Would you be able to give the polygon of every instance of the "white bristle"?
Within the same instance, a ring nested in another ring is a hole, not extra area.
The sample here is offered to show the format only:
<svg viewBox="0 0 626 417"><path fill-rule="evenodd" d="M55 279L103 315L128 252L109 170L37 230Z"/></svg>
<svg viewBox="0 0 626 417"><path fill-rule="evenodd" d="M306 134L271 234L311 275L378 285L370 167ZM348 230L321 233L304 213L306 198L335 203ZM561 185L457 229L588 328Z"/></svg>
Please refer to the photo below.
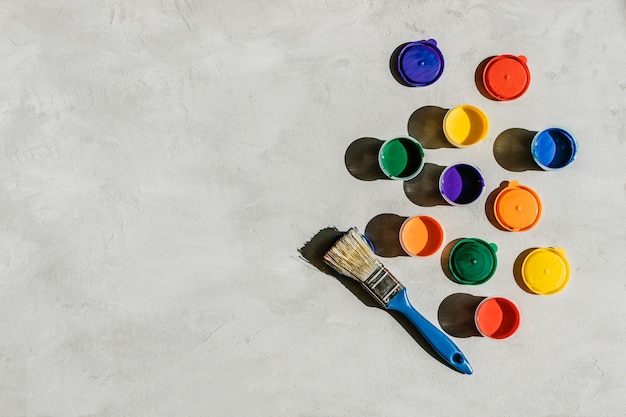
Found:
<svg viewBox="0 0 626 417"><path fill-rule="evenodd" d="M334 244L324 256L324 261L338 273L363 282L382 266L380 262L375 257L370 247L361 234L355 228L351 228Z"/></svg>

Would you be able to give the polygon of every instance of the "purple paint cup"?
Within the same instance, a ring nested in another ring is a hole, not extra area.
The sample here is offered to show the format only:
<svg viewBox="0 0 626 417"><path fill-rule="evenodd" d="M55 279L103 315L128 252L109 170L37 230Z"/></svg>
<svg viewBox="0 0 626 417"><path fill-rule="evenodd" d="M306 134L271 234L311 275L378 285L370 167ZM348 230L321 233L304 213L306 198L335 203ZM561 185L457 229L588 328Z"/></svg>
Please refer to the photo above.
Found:
<svg viewBox="0 0 626 417"><path fill-rule="evenodd" d="M449 204L456 206L469 204L477 200L483 193L485 186L485 181L483 176L478 168L470 164L464 163L457 163L446 168L442 173L439 180L439 189L442 196Z"/></svg>

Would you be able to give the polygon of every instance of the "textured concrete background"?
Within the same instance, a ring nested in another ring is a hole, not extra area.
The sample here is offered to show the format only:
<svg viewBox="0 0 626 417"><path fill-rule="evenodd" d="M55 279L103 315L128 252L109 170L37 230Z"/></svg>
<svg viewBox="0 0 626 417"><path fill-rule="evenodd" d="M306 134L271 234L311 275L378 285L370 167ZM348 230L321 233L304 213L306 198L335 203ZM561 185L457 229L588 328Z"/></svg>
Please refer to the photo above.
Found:
<svg viewBox="0 0 626 417"><path fill-rule="evenodd" d="M0 416L429 416L624 416L625 402L626 287L623 271L626 199L626 74L626 3L622 0L537 1L241 0L91 0L3 0L0 4ZM339 281L304 261L297 250L325 227L365 229L372 219L385 212L402 216L430 214L444 224L447 242L460 237L479 237L499 245L499 269L491 282L475 287L460 286L445 278L438 255L422 259L395 257L382 260L406 286L415 307L436 324L441 303L452 294L503 295L518 303L523 323L513 338L497 342L480 337L454 338L475 368L474 376L459 375L436 361L389 313L366 305ZM492 120L488 140L470 149L426 149L427 162L442 166L461 160L477 164L486 174L488 192L513 178L534 188L543 198L545 214L536 228L526 233L506 233L492 226L485 216L485 197L467 208L420 205L409 185L385 180L363 181L350 174L344 161L348 147L361 137L384 139L410 131L409 117L424 105L448 108L465 102L480 106ZM494 145L508 128L538 130L549 125L565 125L579 138L580 154L574 165L560 172L511 171L494 158ZM553 297L533 296L521 290L513 278L514 261L523 250L539 246L562 246L573 265L570 286ZM499 53L525 54L532 72L531 88L519 101L500 103L485 99L474 85L474 72L482 59ZM396 82L389 70L389 57L400 43L435 37L447 60L443 78L428 88L407 88Z"/></svg>

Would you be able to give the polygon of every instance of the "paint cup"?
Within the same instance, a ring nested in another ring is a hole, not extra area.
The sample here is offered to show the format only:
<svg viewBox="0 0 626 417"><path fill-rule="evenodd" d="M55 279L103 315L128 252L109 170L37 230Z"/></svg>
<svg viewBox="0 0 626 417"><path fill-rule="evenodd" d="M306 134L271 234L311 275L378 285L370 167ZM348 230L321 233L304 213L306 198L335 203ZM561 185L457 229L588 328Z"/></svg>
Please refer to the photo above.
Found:
<svg viewBox="0 0 626 417"><path fill-rule="evenodd" d="M424 151L420 143L415 139L409 136L400 136L388 140L384 142L379 151L378 158L379 165L384 174L391 179L402 180L406 181L415 178L423 168L424 164Z"/></svg>
<svg viewBox="0 0 626 417"><path fill-rule="evenodd" d="M530 72L527 63L527 58L524 56L505 55L494 56L486 65L483 74L483 84L487 93L495 100L504 101L514 100L522 96L528 89L530 82Z"/></svg>
<svg viewBox="0 0 626 417"><path fill-rule="evenodd" d="M529 290L537 294L544 295L550 295L558 293L568 284L570 277L570 268L569 263L562 248L537 248L528 254L525 258L522 264L521 270L522 279Z"/></svg>
<svg viewBox="0 0 626 417"><path fill-rule="evenodd" d="M486 138L489 128L489 121L485 113L475 106L465 104L453 108L447 111L443 121L443 131L445 136L449 143L456 147L462 148L474 145L482 141Z"/></svg>
<svg viewBox="0 0 626 417"><path fill-rule="evenodd" d="M529 187L521 185L516 181L510 181L506 187L498 193L494 202L494 214L497 221L504 229L516 232L531 230L538 222L541 216L542 210L542 205L539 197L536 192Z"/></svg>
<svg viewBox="0 0 626 417"><path fill-rule="evenodd" d="M544 170L557 170L565 167L572 163L575 159L577 154L577 143L572 134L563 128L555 127L550 127L539 132L535 135L531 143L531 154L535 162Z"/></svg>
<svg viewBox="0 0 626 417"><path fill-rule="evenodd" d="M476 285L481 284L487 281L494 275L497 266L496 245L480 239L472 238L466 238L457 242L453 247L449 255L449 260L448 265L451 273L456 281L463 284Z"/></svg>
<svg viewBox="0 0 626 417"><path fill-rule="evenodd" d="M449 204L457 206L471 203L477 200L481 195L485 187L485 181L479 169L473 165L465 163L459 163L446 167L440 176L439 183L439 189L442 196Z"/></svg>
<svg viewBox="0 0 626 417"><path fill-rule="evenodd" d="M509 337L515 333L519 326L520 322L520 314L518 309L512 301L502 297L487 297L480 303L476 309L474 319L477 328L481 335L494 339L504 339Z"/></svg>
<svg viewBox="0 0 626 417"><path fill-rule="evenodd" d="M436 253L442 245L444 238L444 232L442 227L438 221L429 216L420 215L408 218L403 223L399 232L399 241L404 251L411 256L422 257L430 256Z"/></svg>
<svg viewBox="0 0 626 417"><path fill-rule="evenodd" d="M437 42L433 39L429 39L408 43L402 48L398 56L398 69L400 76L405 83L410 86L427 86L438 80L442 74L444 69L444 59L443 55L437 46Z"/></svg>

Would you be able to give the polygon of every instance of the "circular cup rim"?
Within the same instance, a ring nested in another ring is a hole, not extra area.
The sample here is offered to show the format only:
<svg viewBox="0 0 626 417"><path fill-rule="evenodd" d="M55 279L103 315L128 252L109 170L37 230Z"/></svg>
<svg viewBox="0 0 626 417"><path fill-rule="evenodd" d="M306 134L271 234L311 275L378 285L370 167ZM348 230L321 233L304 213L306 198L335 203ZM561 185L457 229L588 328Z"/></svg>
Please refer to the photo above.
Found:
<svg viewBox="0 0 626 417"><path fill-rule="evenodd" d="M489 120L486 114L483 110L476 106L469 104L462 104L451 108L447 111L444 117L442 125L444 135L447 141L452 145L458 148L466 148L477 145L485 140L488 135L490 125ZM448 133L446 127L448 120L451 114L456 110L462 109L463 108L468 108L478 113L483 121L484 125L484 131L478 140L466 145L460 143L453 140Z"/></svg>
<svg viewBox="0 0 626 417"><path fill-rule="evenodd" d="M493 204L493 212L497 222L504 228L509 231L514 232L522 232L527 231L535 227L538 223L542 215L543 209L543 205L539 196L533 189L527 186L517 183L513 184L510 184L500 191L496 197ZM497 207L504 193L515 189L523 189L531 193L535 198L538 203L538 212L536 217L533 222L529 225L523 228L518 229L512 228L505 224L498 212Z"/></svg>
<svg viewBox="0 0 626 417"><path fill-rule="evenodd" d="M398 54L397 65L398 72L401 76L402 80L412 87L424 87L433 84L442 76L444 69L444 60L443 53L439 49L437 45L432 43L430 39L428 40L421 40L410 42L404 46ZM407 50L413 47L418 44L427 46L431 48L436 52L440 59L441 65L440 69L438 73L435 78L431 81L426 83L420 83L415 81L408 78L402 69L401 66L402 59L405 54Z"/></svg>
<svg viewBox="0 0 626 417"><path fill-rule="evenodd" d="M567 259L557 248L551 247L538 247L531 251L524 259L521 266L521 272L522 280L528 289L534 294L538 295L547 296L556 294L560 292L568 285L570 278L571 272L571 268ZM558 287L550 291L546 292L540 292L536 291L534 287L528 283L524 271L527 261L531 255L540 251L544 251L547 250L552 252L558 256L562 259L565 265L566 269L566 275L565 279L562 284Z"/></svg>
<svg viewBox="0 0 626 417"><path fill-rule="evenodd" d="M566 129L562 127L558 126L549 126L539 131L534 135L532 140L530 149L532 157L536 164L545 171L556 171L561 170L567 167L573 163L576 159L578 152L578 144L573 134ZM541 134L551 130L558 130L565 134L566 137L570 140L570 144L573 145L573 151L571 157L566 164L560 167L550 167L543 164L536 155L535 148L538 138Z"/></svg>
<svg viewBox="0 0 626 417"><path fill-rule="evenodd" d="M402 248L406 254L412 257L421 258L428 257L433 255L437 253L441 248L445 239L445 231L443 227L440 222L433 217L428 215L414 215L416 216L411 216L404 220L399 230L398 234L399 242ZM432 223L436 224L441 236L441 238L435 250L429 253L421 255L410 252L405 246L402 239L402 232L407 223L414 218L427 218L432 221Z"/></svg>
<svg viewBox="0 0 626 417"><path fill-rule="evenodd" d="M378 152L377 158L379 167L385 176L390 179L395 180L408 181L415 178L423 170L425 163L425 155L423 147L419 141L415 138L407 135L402 135L398 136L395 136L391 138L384 141L380 148ZM416 171L412 174L406 177L401 177L393 176L389 175L383 166L381 162L382 152L385 146L392 141L397 139L408 139L413 142L417 145L420 153L421 161L420 165Z"/></svg>
<svg viewBox="0 0 626 417"><path fill-rule="evenodd" d="M457 282L462 284L469 285L478 285L484 283L488 281L494 276L497 269L498 263L496 250L492 247L490 243L482 239L478 238L463 238L454 245L450 251L448 262L448 267L454 278ZM470 281L459 279L455 276L452 266L452 255L457 247L461 244L469 241L479 242L490 249L494 262L493 268L490 272L487 277L479 281Z"/></svg>
<svg viewBox="0 0 626 417"><path fill-rule="evenodd" d="M483 71L482 77L483 85L489 96L495 100L500 101L510 101L515 100L519 98L525 94L528 90L530 85L530 81L531 75L527 63L518 56L510 54L500 54L490 59L486 65ZM522 91L516 95L512 97L508 98L504 98L496 94L493 90L489 88L488 83L486 77L489 67L499 60L504 58L511 58L519 62L523 67L527 75L527 81Z"/></svg>
<svg viewBox="0 0 626 417"><path fill-rule="evenodd" d="M516 333L519 328L521 321L521 315L519 309L515 303L508 298L498 295L485 297L476 308L474 312L474 321L476 328L481 335L490 339L495 340L503 340L508 338L512 336ZM494 299L501 299L505 301L512 306L516 313L517 318L517 322L513 330L509 332L506 336L502 337L495 337L488 335L483 332L478 324L478 313L481 307L487 302Z"/></svg>
<svg viewBox="0 0 626 417"><path fill-rule="evenodd" d="M439 180L439 191L443 199L451 205L454 206L466 206L474 203L479 200L485 191L486 185L485 177L480 169L475 165L470 163L464 162L458 162L448 166L444 169L440 175ZM480 191L474 200L467 203L458 203L448 198L443 191L443 179L446 173L452 168L460 165L465 165L470 167L474 169L478 174L482 180L482 186Z"/></svg>

